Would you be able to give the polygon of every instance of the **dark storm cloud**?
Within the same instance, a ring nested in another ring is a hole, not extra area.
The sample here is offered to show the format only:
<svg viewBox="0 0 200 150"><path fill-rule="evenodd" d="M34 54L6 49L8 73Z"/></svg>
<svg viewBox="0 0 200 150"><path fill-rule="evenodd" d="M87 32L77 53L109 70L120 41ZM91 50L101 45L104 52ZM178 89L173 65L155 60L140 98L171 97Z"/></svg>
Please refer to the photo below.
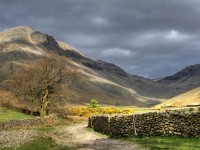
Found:
<svg viewBox="0 0 200 150"><path fill-rule="evenodd" d="M153 78L162 77L174 73L188 65L199 63L200 51L200 0L111 0L0 0L0 30L20 25L29 25L36 29L54 36L58 39L66 42L70 44L86 55L96 59L102 59L116 64L120 66L130 73Z"/></svg>

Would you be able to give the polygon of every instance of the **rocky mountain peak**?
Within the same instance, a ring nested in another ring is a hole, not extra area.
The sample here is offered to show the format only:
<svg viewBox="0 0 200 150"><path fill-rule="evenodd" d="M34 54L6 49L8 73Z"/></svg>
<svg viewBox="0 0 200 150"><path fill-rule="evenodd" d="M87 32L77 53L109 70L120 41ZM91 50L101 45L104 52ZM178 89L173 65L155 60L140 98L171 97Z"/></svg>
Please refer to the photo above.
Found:
<svg viewBox="0 0 200 150"><path fill-rule="evenodd" d="M4 30L6 31L0 32L0 41L1 43L5 42L18 41L28 41L26 40L30 39L30 35L33 31L34 32L33 28L28 26L21 26L12 28L8 29Z"/></svg>
<svg viewBox="0 0 200 150"><path fill-rule="evenodd" d="M20 26L11 28L5 30L4 32L16 32L14 31L18 32L16 31L22 32L26 32L30 33L34 31L34 29L30 26Z"/></svg>
<svg viewBox="0 0 200 150"><path fill-rule="evenodd" d="M18 26L13 28L7 29L3 32L0 35L0 42L12 42L10 41L17 43L23 41L24 41L37 45L42 45L48 49L55 49L55 50L59 49L59 46L57 42L53 37L35 30L31 27L29 26Z"/></svg>
<svg viewBox="0 0 200 150"><path fill-rule="evenodd" d="M63 42L58 42L54 37L47 34L45 34L39 31L34 30L32 27L28 26L19 26L13 28L7 29L2 32L0 32L0 49L2 52L6 52L16 50L20 51L23 49L23 51L30 52L29 50L31 49L35 51L36 50L44 50L48 51L50 50L58 52L59 50L60 54L63 50L71 50L76 51L67 44ZM25 50L24 48L25 46L26 48Z"/></svg>
<svg viewBox="0 0 200 150"><path fill-rule="evenodd" d="M60 49L59 48L59 46L57 42L53 37L46 34L44 34L38 31L34 31L36 32L31 33L31 36L30 34L32 41L34 41L36 43L41 44L49 49L54 50Z"/></svg>

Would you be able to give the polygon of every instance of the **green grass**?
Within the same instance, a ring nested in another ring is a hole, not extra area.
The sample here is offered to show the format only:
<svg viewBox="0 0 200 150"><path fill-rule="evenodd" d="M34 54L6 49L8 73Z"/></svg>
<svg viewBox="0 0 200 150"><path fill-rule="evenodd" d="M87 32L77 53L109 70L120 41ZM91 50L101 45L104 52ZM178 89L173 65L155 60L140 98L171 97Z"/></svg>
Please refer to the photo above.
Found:
<svg viewBox="0 0 200 150"><path fill-rule="evenodd" d="M147 148L151 150L200 150L200 138L192 138L186 137L188 138L180 137L176 137L173 136L169 137L144 137L146 138L133 137L125 138L125 140L132 141L130 142L136 143L140 145L145 148Z"/></svg>
<svg viewBox="0 0 200 150"><path fill-rule="evenodd" d="M19 150L70 150L65 146L63 146L55 144L51 138L47 138L41 137L35 140L25 144L17 148L4 148L0 149L1 150L14 150L12 149Z"/></svg>
<svg viewBox="0 0 200 150"><path fill-rule="evenodd" d="M0 122L3 122L7 120L23 119L26 119L33 118L33 116L27 115L13 110L9 110L5 111L0 107Z"/></svg>

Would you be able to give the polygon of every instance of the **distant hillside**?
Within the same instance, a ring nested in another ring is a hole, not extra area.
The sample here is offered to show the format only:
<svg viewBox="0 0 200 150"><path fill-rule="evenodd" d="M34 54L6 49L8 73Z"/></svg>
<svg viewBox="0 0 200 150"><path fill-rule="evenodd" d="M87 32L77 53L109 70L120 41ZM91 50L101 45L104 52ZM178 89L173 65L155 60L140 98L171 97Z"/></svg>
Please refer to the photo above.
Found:
<svg viewBox="0 0 200 150"><path fill-rule="evenodd" d="M197 65L189 66L187 67L182 70L171 76L168 76L162 79L162 81L169 82L175 82L173 81L178 82L179 82L183 81L182 82L192 77L199 77L200 75L200 64L195 64Z"/></svg>
<svg viewBox="0 0 200 150"><path fill-rule="evenodd" d="M76 103L87 103L93 98L98 100L100 104L113 105L131 105L148 107L159 103L181 93L192 89L200 85L200 74L188 74L186 78L184 75L177 75L165 78L158 81L155 81L134 75L131 75L118 66L114 64L99 60L97 61L85 56L67 44L63 42L58 41L53 37L35 30L33 28L26 26L20 26L14 28L8 29L0 33L0 81L4 81L10 77L16 69L30 65L32 61L34 61L51 52L67 57L69 60L66 64L80 71L82 75L82 79L78 83L71 86L70 98L66 99L66 101L70 101ZM68 93L68 87L66 87L66 93ZM194 69L200 71L199 67ZM0 87L4 90L4 86Z"/></svg>
<svg viewBox="0 0 200 150"><path fill-rule="evenodd" d="M189 66L180 71L175 74L171 76L168 76L158 81L161 83L167 84L170 85L174 85L176 86L176 90L180 93L183 93L192 89L194 89L200 86L200 64L196 64L196 65Z"/></svg>
<svg viewBox="0 0 200 150"><path fill-rule="evenodd" d="M189 66L180 71L175 74L171 76L168 76L158 81L158 82L169 85L173 85L176 86L176 90L181 94L179 95L174 97L156 106L157 107L179 106L194 105L200 105L200 87L199 83L200 79L200 64L196 64L196 65Z"/></svg>
<svg viewBox="0 0 200 150"><path fill-rule="evenodd" d="M196 89L190 91L183 94L179 95L164 102L156 106L159 107L174 106L180 106L195 105L200 105L200 88L196 88Z"/></svg>

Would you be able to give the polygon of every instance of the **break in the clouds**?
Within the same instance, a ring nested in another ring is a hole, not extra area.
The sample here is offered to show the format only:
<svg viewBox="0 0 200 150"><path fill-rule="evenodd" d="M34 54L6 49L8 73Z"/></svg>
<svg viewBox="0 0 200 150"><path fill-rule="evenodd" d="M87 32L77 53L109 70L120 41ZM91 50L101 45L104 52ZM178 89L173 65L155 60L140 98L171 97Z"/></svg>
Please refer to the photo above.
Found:
<svg viewBox="0 0 200 150"><path fill-rule="evenodd" d="M186 66L194 64L200 63L200 0L111 0L26 0L0 0L0 30L21 25L28 25L40 31L51 35L58 39L66 42L76 48L84 54L95 59L100 59L117 64L126 70L127 72L152 78L157 78L172 74Z"/></svg>
<svg viewBox="0 0 200 150"><path fill-rule="evenodd" d="M112 48L110 49L106 49L101 52L103 58L104 57L108 57L109 59L109 57L122 58L126 58L130 57L131 58L134 53L133 51L125 49L116 48Z"/></svg>

